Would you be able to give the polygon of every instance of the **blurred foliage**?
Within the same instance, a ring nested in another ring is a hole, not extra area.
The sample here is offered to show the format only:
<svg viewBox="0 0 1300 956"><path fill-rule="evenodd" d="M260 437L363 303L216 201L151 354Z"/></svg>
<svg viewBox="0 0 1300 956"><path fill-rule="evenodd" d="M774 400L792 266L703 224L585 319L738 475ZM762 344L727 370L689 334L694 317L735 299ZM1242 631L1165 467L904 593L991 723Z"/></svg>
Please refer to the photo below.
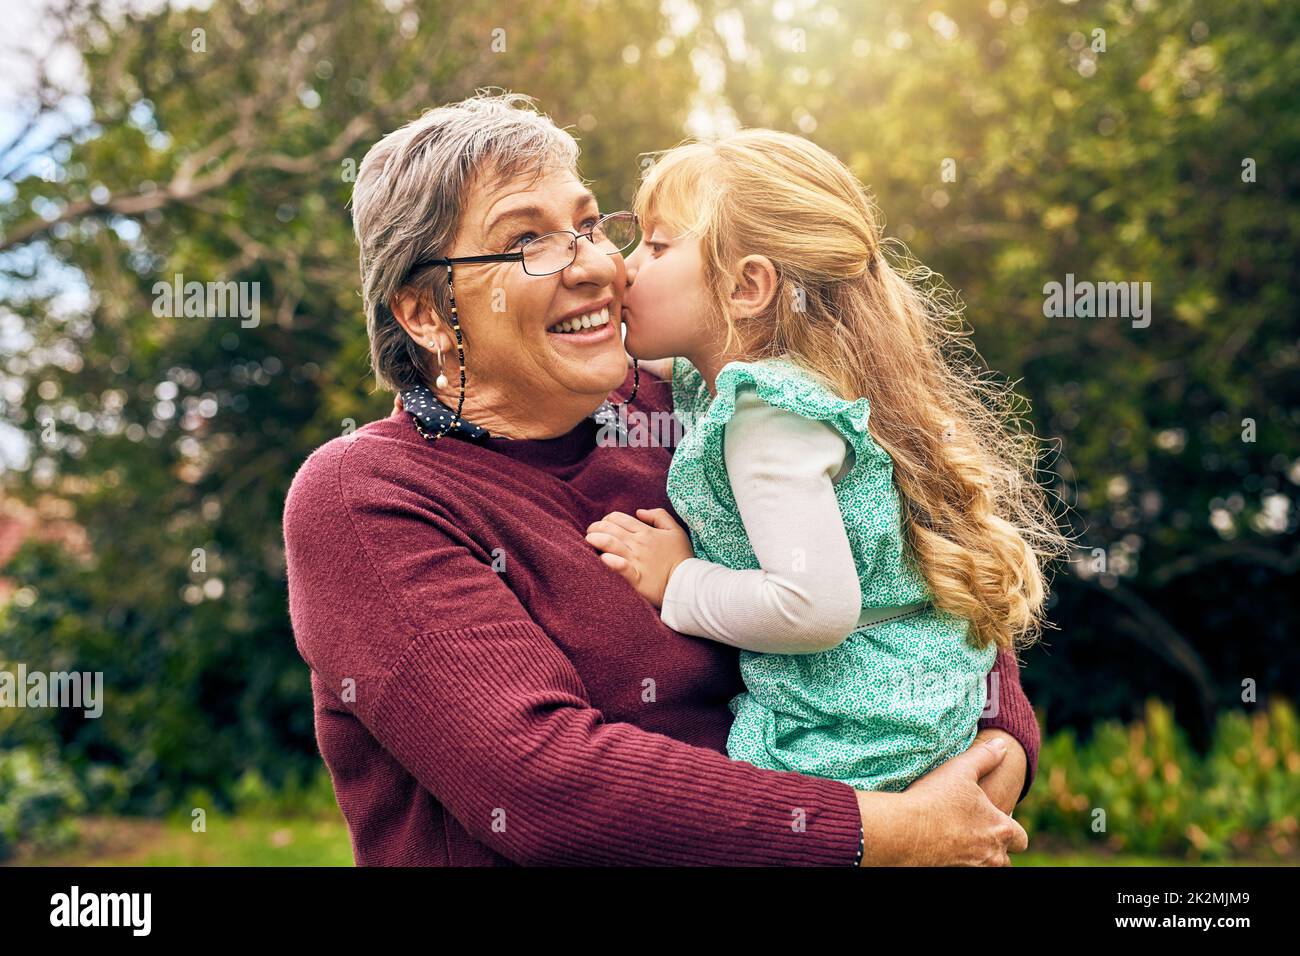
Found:
<svg viewBox="0 0 1300 956"><path fill-rule="evenodd" d="M1149 693L1175 700L1198 745L1205 745L1216 707L1241 705L1243 680L1252 679L1260 693L1300 698L1300 655L1295 640L1300 563L1297 535L1300 429L1300 125L1287 121L1300 81L1300 6L1275 0L1243 5L1225 0L1061 3L1057 0L878 4L770 4L744 0L718 32L720 46L743 24L744 43L726 73L725 95L743 125L776 127L807 135L845 160L876 195L888 232L961 294L983 358L1033 402L1035 430L1061 450L1053 465L1056 492L1069 507L1080 559L1059 579L1052 617L1062 628L1027 656L1026 686L1050 725L1084 728L1099 715L1133 718ZM1043 286L1069 274L1081 281L1151 282L1151 323L1143 329L1122 318L1046 318ZM1255 421L1254 441L1243 441L1245 418ZM1246 158L1254 161L1254 182L1242 181Z"/></svg>
<svg viewBox="0 0 1300 956"><path fill-rule="evenodd" d="M1194 750L1206 751L1220 707L1241 707L1244 680L1263 702L1300 695L1297 602L1297 284L1300 280L1300 126L1291 121L1300 75L1300 6L1274 0L978 1L868 3L546 0L525 4L249 0L118 18L90 5L68 22L85 64L87 121L0 185L0 410L31 442L31 462L5 476L2 493L86 530L84 552L33 539L2 571L19 590L0 610L0 660L46 669L103 670L108 704L97 721L57 710L0 713L3 746L57 750L99 807L159 814L206 802L229 809L257 788L311 792L318 775L308 678L288 628L280 515L292 474L315 446L389 410L391 397L372 392L347 203L356 164L376 138L422 111L489 85L529 93L584 145L583 169L607 210L627 204L645 152L672 146L699 117L798 131L836 152L876 193L890 237L942 273L965 300L977 347L1033 401L1035 430L1060 448L1049 480L1067 503L1082 559L1058 575L1053 616L1061 628L1027 656L1026 686L1050 730L1073 727L1084 740L1095 718L1138 718L1149 695L1171 702ZM1043 286L1073 273L1079 280L1152 282L1151 327L1116 318L1045 319ZM156 317L153 284L180 274L187 280L259 282L261 321ZM1091 745L1053 743L1043 754L1042 827L1076 828L1048 804L1057 765L1087 801L1101 784L1073 770L1136 745L1108 723ZM1224 836L1201 815L1153 805L1163 848L1188 840L1185 818L1203 829L1208 855ZM1272 805L1252 802L1247 824L1263 827ZM1229 714L1218 732L1247 725ZM1210 800L1210 786L1181 799Z"/></svg>
<svg viewBox="0 0 1300 956"><path fill-rule="evenodd" d="M1195 755L1166 705L1149 700L1144 720L1127 727L1111 721L1101 724L1086 745L1080 745L1073 731L1065 731L1045 742L1039 761L1045 775L1016 812L1036 851L1063 846L1182 857L1193 860L1215 860L1239 857L1295 861L1300 853L1300 733L1295 708L1279 698L1265 711L1224 713L1218 721L1210 750L1203 759Z"/></svg>
<svg viewBox="0 0 1300 956"><path fill-rule="evenodd" d="M46 851L68 846L76 839L72 817L86 808L86 800L78 787L73 773L52 751L43 753L34 748L22 748L14 750L0 750L0 860L10 857L20 842Z"/></svg>
<svg viewBox="0 0 1300 956"><path fill-rule="evenodd" d="M373 140L432 105L462 98L484 84L545 92L543 107L589 145L582 168L607 209L621 205L635 183L637 144L678 138L692 88L686 52L662 46L631 64L624 48L661 31L657 2L624 3L594 19L580 5L543 0L514 11L463 3L387 8L349 2L216 4L211 11L180 10L122 22L90 18L81 29L95 122L83 140L67 145L55 183L28 176L0 209L0 227L15 229L53 196L64 209L93 195L127 198L221 185L131 217L101 211L56 226L6 254L8 302L30 339L7 363L7 379L25 383L21 400L4 400L4 416L29 434L37 451L31 469L9 476L8 493L25 495L43 511L63 509L88 531L91 555L78 561L47 542L30 543L4 571L32 596L0 608L4 639L0 657L35 669L104 671L108 705L98 721L55 710L26 712L3 727L13 742L56 743L72 765L110 764L128 781L123 809L162 813L199 785L232 799L246 770L256 770L278 789L311 777L319 766L314 744L309 680L288 624L280 518L287 485L313 447L391 409L391 397L372 393L347 202L356 166ZM179 274L199 280L260 282L261 322L245 329L238 319L156 318L153 284ZM67 282L48 283L32 261L73 265L92 291L87 307L62 308ZM191 52L194 29L205 29L206 53ZM52 417L57 438L44 442L40 426ZM506 52L493 52L496 29L505 29Z"/></svg>

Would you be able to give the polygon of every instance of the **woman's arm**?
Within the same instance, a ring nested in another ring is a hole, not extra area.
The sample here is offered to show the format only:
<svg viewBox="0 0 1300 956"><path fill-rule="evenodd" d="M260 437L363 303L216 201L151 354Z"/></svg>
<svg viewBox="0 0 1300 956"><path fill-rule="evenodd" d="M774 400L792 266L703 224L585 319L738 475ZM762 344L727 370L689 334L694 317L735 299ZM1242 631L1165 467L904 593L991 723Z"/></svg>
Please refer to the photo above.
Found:
<svg viewBox="0 0 1300 956"><path fill-rule="evenodd" d="M394 670L370 724L382 744L481 841L520 863L539 865L586 864L733 865L842 865L852 861L862 826L865 865L1006 865L1008 853L1025 849L1025 831L988 801L977 781L995 769L1001 757L981 744L913 784L907 793L861 793L836 782L758 768L621 723L607 723L589 706L569 662L533 624L516 622L437 634L416 641ZM510 655L513 666L501 668L494 647Z"/></svg>
<svg viewBox="0 0 1300 956"><path fill-rule="evenodd" d="M994 805L1004 813L1011 815L1025 789L1027 762L1025 752L1015 739L1004 731L990 728L978 731L975 740L976 744L1000 738L1007 747L1007 756L997 768L979 780L979 784Z"/></svg>

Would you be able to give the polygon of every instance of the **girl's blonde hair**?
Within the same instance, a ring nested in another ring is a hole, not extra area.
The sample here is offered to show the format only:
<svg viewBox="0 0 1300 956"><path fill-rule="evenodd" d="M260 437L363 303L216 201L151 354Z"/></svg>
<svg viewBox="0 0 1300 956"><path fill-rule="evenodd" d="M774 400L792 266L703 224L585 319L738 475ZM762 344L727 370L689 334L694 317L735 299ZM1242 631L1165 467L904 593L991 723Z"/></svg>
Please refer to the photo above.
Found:
<svg viewBox="0 0 1300 956"><path fill-rule="evenodd" d="M958 309L927 269L900 262L901 273L884 257L873 203L859 181L830 153L802 138L772 130L744 130L714 142L684 144L657 156L640 185L634 206L647 231L660 224L671 234L699 238L714 320L726 325L725 355L756 359L783 355L795 359L845 399L868 398L870 435L893 459L893 478L901 493L909 555L925 578L937 607L969 620L973 645L1024 646L1038 637L1045 608L1045 566L1065 551L1065 541L1037 476L1041 453L1038 441L1023 425L1024 403L980 369ZM734 289L738 262L753 253L767 257L776 269L779 286L768 310L752 318L734 319L725 307Z"/></svg>

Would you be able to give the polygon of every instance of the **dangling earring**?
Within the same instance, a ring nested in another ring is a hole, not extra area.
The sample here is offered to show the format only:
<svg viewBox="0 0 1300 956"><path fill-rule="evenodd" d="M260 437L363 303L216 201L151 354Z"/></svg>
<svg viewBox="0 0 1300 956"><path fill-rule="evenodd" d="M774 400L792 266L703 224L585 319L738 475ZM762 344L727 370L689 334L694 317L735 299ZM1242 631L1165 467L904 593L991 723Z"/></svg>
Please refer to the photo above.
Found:
<svg viewBox="0 0 1300 956"><path fill-rule="evenodd" d="M449 383L447 378L442 370L443 360L440 344L436 344L438 359L439 373L435 381L435 386L440 389L446 388ZM429 345L435 345L435 342L431 341Z"/></svg>
<svg viewBox="0 0 1300 956"><path fill-rule="evenodd" d="M453 417L445 424L441 430L431 435L424 432L417 417L415 423L417 430L426 440L433 442L449 433L452 429L463 422L461 415L465 399L465 388L466 380L462 332L459 325L458 313L454 296L452 266L449 262L446 266L448 291L451 308L451 324L455 334L459 361L459 392L458 401ZM448 378L440 372L435 383L439 388L446 387ZM437 342L431 339L429 344L432 348ZM441 366L441 349L438 348L439 360Z"/></svg>

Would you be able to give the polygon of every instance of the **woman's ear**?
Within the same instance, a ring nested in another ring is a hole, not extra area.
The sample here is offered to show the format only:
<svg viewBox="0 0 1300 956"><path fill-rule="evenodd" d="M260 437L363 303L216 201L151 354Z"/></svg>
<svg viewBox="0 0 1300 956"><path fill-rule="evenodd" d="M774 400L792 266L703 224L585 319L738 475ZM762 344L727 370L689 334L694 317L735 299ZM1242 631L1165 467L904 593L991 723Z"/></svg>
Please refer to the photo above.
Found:
<svg viewBox="0 0 1300 956"><path fill-rule="evenodd" d="M736 271L736 287L731 296L730 308L733 315L738 318L746 318L761 314L771 305L777 291L778 279L775 268L767 257L760 255L750 255L741 260Z"/></svg>
<svg viewBox="0 0 1300 956"><path fill-rule="evenodd" d="M393 295L390 300L389 307L397 321L412 339L421 346L436 351L440 346L444 352L453 348L450 335L435 313L423 303L416 292L405 290Z"/></svg>

